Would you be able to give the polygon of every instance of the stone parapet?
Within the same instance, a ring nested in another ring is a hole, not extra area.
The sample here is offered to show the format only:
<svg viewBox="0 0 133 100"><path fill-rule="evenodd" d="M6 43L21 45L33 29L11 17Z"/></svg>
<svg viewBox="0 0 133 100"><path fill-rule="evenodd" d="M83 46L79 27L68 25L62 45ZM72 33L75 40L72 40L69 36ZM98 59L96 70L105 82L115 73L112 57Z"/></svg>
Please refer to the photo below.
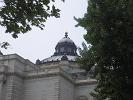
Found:
<svg viewBox="0 0 133 100"><path fill-rule="evenodd" d="M77 86L84 86L82 85L86 86L84 85L90 85L97 84L97 80L95 79L88 79L84 80L76 80L75 82Z"/></svg>

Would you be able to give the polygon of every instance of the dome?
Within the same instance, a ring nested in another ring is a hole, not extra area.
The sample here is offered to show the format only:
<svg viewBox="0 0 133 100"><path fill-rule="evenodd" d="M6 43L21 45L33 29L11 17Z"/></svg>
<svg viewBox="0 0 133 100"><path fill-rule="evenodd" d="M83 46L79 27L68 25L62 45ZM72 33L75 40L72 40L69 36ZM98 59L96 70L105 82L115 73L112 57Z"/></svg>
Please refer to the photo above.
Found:
<svg viewBox="0 0 133 100"><path fill-rule="evenodd" d="M52 56L41 61L37 60L37 64L41 64L45 63L56 62L63 60L74 61L75 62L78 57L77 52L77 48L74 42L68 37L68 33L65 33L65 37L62 38L57 44L55 48L55 51L53 55Z"/></svg>
<svg viewBox="0 0 133 100"><path fill-rule="evenodd" d="M74 43L69 37L65 37L61 39L58 43L64 43L65 42L70 43Z"/></svg>
<svg viewBox="0 0 133 100"><path fill-rule="evenodd" d="M68 37L68 33L65 33L65 37L60 40L57 44L55 48L55 53L54 54L55 56L60 55L64 55L77 56L77 51L76 53L77 49L77 48L74 42Z"/></svg>

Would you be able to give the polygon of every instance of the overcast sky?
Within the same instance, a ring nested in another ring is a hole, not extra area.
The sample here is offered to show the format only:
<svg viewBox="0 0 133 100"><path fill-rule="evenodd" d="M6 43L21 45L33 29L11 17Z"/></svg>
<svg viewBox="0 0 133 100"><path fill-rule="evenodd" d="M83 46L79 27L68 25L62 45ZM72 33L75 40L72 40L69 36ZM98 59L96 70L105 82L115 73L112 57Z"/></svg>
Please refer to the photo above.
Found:
<svg viewBox="0 0 133 100"><path fill-rule="evenodd" d="M51 18L45 23L46 27L45 26L44 30L40 30L39 28L35 28L35 26L30 32L20 35L18 39L14 39L10 36L12 35L6 34L4 32L4 28L0 27L0 35L1 41L7 41L9 42L11 46L6 50L2 49L3 54L9 54L16 53L21 56L25 58L25 59L29 59L30 61L35 62L37 58L38 59L42 60L53 55L57 42L64 37L64 33L67 32L68 32L69 37L74 41L77 46L81 46L81 43L84 41L83 36L86 32L83 28L79 27L75 27L75 26L77 23L73 18L74 16L78 18L81 17L83 17L85 12L86 12L87 6L87 0L65 0L65 3L61 2L59 1L61 0L56 0L56 7L57 5L60 10L61 8L60 17L61 18Z"/></svg>

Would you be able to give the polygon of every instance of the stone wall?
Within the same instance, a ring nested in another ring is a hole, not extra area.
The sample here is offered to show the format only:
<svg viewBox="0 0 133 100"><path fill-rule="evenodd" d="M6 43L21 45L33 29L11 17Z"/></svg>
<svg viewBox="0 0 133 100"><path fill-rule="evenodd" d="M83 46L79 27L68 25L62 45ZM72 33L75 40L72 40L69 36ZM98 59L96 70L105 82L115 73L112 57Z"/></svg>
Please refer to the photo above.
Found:
<svg viewBox="0 0 133 100"><path fill-rule="evenodd" d="M24 95L23 94L24 90L23 92L24 87L23 89L24 83L24 78L25 74L24 76L25 68L26 66L30 66L31 65L27 64L27 60L24 59L16 54L13 54L9 55L4 55L0 56L0 75L1 79L0 80L1 80L0 84L1 97L0 95L1 100L23 100Z"/></svg>
<svg viewBox="0 0 133 100"><path fill-rule="evenodd" d="M93 100L93 98L88 94L94 89L96 81L95 80L91 80L79 81L81 80L76 81L67 73L62 70L61 69L68 66L71 67L76 66L74 65L68 64L68 62L63 62L57 65L57 64L50 66L50 69L49 67L39 66L39 67L34 65L34 64L27 60L15 54L11 54L13 55L8 55L0 56L0 100L80 100L84 97L87 97L88 99L89 100ZM82 99L85 100L87 99Z"/></svg>
<svg viewBox="0 0 133 100"><path fill-rule="evenodd" d="M58 95L59 91L59 77L57 76L53 76L51 77L37 78L33 79L29 79L25 80L24 85L24 91L25 89L24 94L24 100L59 100L58 97L59 93Z"/></svg>
<svg viewBox="0 0 133 100"><path fill-rule="evenodd" d="M6 93L4 97L3 96L3 100L23 100L23 81L20 77L13 75L12 76L8 76L7 79L6 83L3 85L5 93Z"/></svg>
<svg viewBox="0 0 133 100"><path fill-rule="evenodd" d="M59 100L74 100L74 84L70 81L61 76L60 77L60 88L59 92L60 90L59 95L60 93L59 97Z"/></svg>
<svg viewBox="0 0 133 100"><path fill-rule="evenodd" d="M94 100L94 99L90 94L94 89L96 85L97 84L87 84L89 85L85 84L87 85L80 85L76 86L75 91L75 100ZM82 99L82 98L86 98L87 99Z"/></svg>

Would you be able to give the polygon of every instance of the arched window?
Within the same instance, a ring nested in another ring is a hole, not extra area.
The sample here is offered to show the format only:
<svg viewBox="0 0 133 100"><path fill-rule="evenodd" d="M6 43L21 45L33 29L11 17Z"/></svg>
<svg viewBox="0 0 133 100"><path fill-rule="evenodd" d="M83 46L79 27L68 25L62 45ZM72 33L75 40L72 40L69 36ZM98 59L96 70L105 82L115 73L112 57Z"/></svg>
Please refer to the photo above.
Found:
<svg viewBox="0 0 133 100"><path fill-rule="evenodd" d="M60 52L64 52L65 50L64 46L63 48L62 46L60 49Z"/></svg>

